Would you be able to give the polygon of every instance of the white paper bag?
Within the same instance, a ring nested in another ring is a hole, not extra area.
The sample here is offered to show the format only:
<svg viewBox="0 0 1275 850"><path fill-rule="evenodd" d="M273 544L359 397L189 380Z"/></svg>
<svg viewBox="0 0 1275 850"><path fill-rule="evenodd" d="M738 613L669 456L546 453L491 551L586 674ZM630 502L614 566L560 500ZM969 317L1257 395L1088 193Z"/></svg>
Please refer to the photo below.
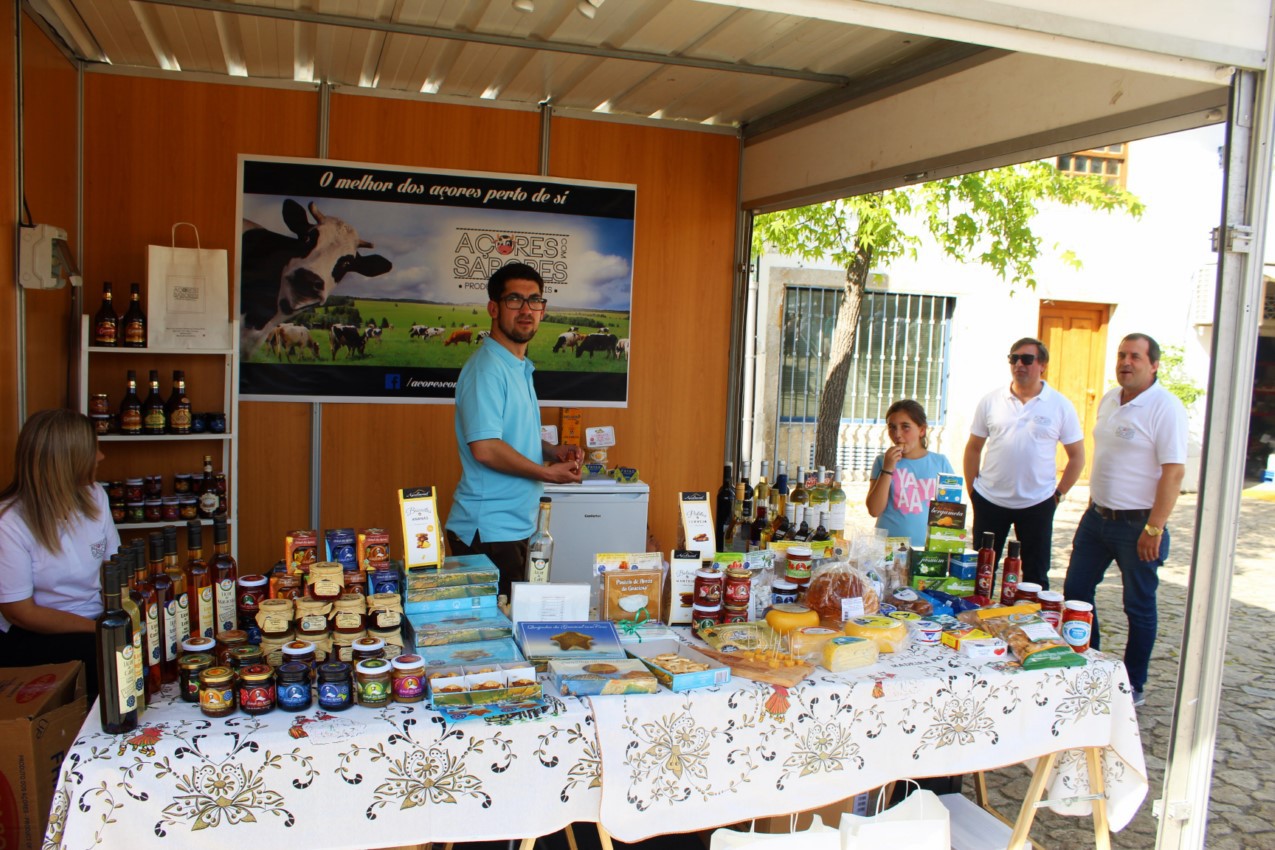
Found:
<svg viewBox="0 0 1275 850"><path fill-rule="evenodd" d="M191 223L179 222L173 225L171 246L149 245L147 258L148 304L148 345L152 347L202 350L232 348L229 318L228 277L228 255L225 249L201 249L197 228ZM176 248L176 230L184 225L195 231L196 248Z"/></svg>
<svg viewBox="0 0 1275 850"><path fill-rule="evenodd" d="M851 814L842 814L840 826L842 850L878 850L886 845L912 850L950 850L950 817L947 809L932 791L918 789L903 801L889 809L870 816L863 817Z"/></svg>
<svg viewBox="0 0 1275 850"><path fill-rule="evenodd" d="M773 833L741 832L725 828L716 829L711 836L710 850L795 850L839 850L841 843L839 831L823 824L822 819L816 815L808 829L786 833Z"/></svg>

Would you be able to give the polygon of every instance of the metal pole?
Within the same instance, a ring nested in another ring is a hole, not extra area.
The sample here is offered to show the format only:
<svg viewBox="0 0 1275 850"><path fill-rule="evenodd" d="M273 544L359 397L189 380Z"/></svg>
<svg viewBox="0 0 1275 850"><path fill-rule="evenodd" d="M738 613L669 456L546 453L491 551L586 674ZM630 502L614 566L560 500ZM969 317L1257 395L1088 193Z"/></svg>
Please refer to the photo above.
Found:
<svg viewBox="0 0 1275 850"><path fill-rule="evenodd" d="M732 296L729 303L731 312L730 349L727 367L727 398L724 434L724 463L732 463L737 477L742 468L739 463L740 441L742 422L743 371L741 367L745 348L745 329L750 269L751 244L753 224L753 211L743 209L741 196L744 149L743 140L740 136L738 149L737 214Z"/></svg>
<svg viewBox="0 0 1275 850"><path fill-rule="evenodd" d="M322 482L322 436L323 404L319 402L311 402L311 413L310 526L315 529L321 528ZM325 81L318 84L318 102L317 154L319 158L328 158L330 115L330 84Z"/></svg>
<svg viewBox="0 0 1275 850"><path fill-rule="evenodd" d="M553 109L551 100L546 100L539 104L540 110L539 166L539 176L549 176L551 144L551 136Z"/></svg>
<svg viewBox="0 0 1275 850"><path fill-rule="evenodd" d="M1175 706L1162 796L1154 806L1160 819L1156 848L1198 848L1204 846L1227 634L1242 481L1252 398L1253 376L1263 291L1263 259L1271 163L1272 91L1265 73L1239 72L1233 84L1227 143L1224 206L1218 241L1219 259L1201 482ZM1269 52L1275 28L1268 31Z"/></svg>

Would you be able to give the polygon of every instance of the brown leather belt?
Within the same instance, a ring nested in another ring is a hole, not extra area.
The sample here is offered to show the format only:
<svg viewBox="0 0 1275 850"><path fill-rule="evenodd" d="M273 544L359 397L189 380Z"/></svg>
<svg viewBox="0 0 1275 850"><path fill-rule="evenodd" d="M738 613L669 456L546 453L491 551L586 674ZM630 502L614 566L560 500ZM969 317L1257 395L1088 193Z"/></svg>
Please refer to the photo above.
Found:
<svg viewBox="0 0 1275 850"><path fill-rule="evenodd" d="M1128 510L1117 510L1104 507L1095 503L1091 503L1091 508L1103 518L1109 520L1135 520L1145 522L1149 517L1150 509Z"/></svg>

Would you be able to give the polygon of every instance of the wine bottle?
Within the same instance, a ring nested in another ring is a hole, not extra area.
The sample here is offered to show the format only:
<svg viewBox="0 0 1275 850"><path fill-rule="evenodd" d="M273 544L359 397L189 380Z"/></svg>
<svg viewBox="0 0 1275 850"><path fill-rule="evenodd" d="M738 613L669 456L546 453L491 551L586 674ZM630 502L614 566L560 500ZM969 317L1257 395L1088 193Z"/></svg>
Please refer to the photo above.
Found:
<svg viewBox="0 0 1275 850"><path fill-rule="evenodd" d="M163 659L163 652L160 625L160 617L156 593L149 579L145 551L133 546L133 575L130 584L130 594L140 611L143 624L143 649L146 672L146 700L160 693L162 685L161 667Z"/></svg>
<svg viewBox="0 0 1275 850"><path fill-rule="evenodd" d="M121 321L122 329L122 346L132 348L145 348L147 344L147 320L140 304L139 283L131 283L130 288L130 304Z"/></svg>
<svg viewBox="0 0 1275 850"><path fill-rule="evenodd" d="M143 433L142 420L142 405L137 393L137 379L135 370L127 370L127 389L119 407L118 420L118 429L121 434L130 435L139 435Z"/></svg>
<svg viewBox="0 0 1275 850"><path fill-rule="evenodd" d="M113 307L112 283L108 281L103 283L102 303L94 318L93 345L104 347L116 347L119 343L119 319Z"/></svg>
<svg viewBox="0 0 1275 850"><path fill-rule="evenodd" d="M206 519L213 519L219 512L221 501L213 472L212 459L211 455L204 455L204 473L198 489L198 509L200 517Z"/></svg>
<svg viewBox="0 0 1275 850"><path fill-rule="evenodd" d="M190 600L183 570L180 565L177 553L177 528L173 526L166 526L162 529L163 537L163 549L164 571L172 578L175 608L177 644L176 650L180 655L181 643L192 636L190 617Z"/></svg>
<svg viewBox="0 0 1275 850"><path fill-rule="evenodd" d="M770 489L770 485L768 481L769 473L769 461L763 459L760 463L760 473L757 483L754 488L754 503L756 509L766 505L769 509Z"/></svg>
<svg viewBox="0 0 1275 850"><path fill-rule="evenodd" d="M828 509L829 489L825 480L825 468L820 465L813 487L809 489L809 507L816 512L816 519L811 521L817 523L817 513Z"/></svg>
<svg viewBox="0 0 1275 850"><path fill-rule="evenodd" d="M821 542L830 540L830 535L826 525L828 514L827 510L817 511L816 525L812 534L811 541Z"/></svg>
<svg viewBox="0 0 1275 850"><path fill-rule="evenodd" d="M137 706L139 721L144 711L145 701L144 687L146 679L145 656L143 644L144 625L140 608L133 599L131 587L128 580L133 571L134 550L130 547L122 547L117 554L117 563L120 576L121 593L120 606L129 616L131 624L131 637L132 651L130 655L133 679L137 688Z"/></svg>
<svg viewBox="0 0 1275 850"><path fill-rule="evenodd" d="M138 724L137 685L134 676L132 622L121 606L120 574L117 561L113 558L103 565L102 582L104 597L104 610L96 621L96 661L98 668L100 722L104 733L117 734L132 731Z"/></svg>
<svg viewBox="0 0 1275 850"><path fill-rule="evenodd" d="M843 539L846 522L847 495L841 484L844 479L844 473L839 473L839 478L833 480L829 489L828 502L828 530L831 536L837 539Z"/></svg>
<svg viewBox="0 0 1275 850"><path fill-rule="evenodd" d="M764 549L771 538L771 531L767 516L767 506L758 503L756 510L756 516L750 528L749 537L749 551Z"/></svg>
<svg viewBox="0 0 1275 850"><path fill-rule="evenodd" d="M732 464L724 465L723 482L716 495L716 551L727 551L725 543L734 513L735 505L735 490L732 478Z"/></svg>
<svg viewBox="0 0 1275 850"><path fill-rule="evenodd" d="M750 474L750 461L742 461L741 466L741 472L740 481L743 486L743 493L741 501L741 518L745 528L751 523L754 517L754 489L749 480Z"/></svg>
<svg viewBox="0 0 1275 850"><path fill-rule="evenodd" d="M186 637L180 634L176 600L172 578L164 568L164 535L158 531L150 533L148 540L149 562L151 584L155 591L157 611L159 616L160 639L162 652L161 669L161 687L176 687L178 680L178 668L177 663L181 642Z"/></svg>
<svg viewBox="0 0 1275 850"><path fill-rule="evenodd" d="M236 597L237 563L229 550L229 536L226 516L214 518L213 525L214 547L210 568L214 585L214 614L218 632L235 629L237 625L237 601Z"/></svg>
<svg viewBox="0 0 1275 850"><path fill-rule="evenodd" d="M529 547L527 569L527 580L532 583L549 583L550 577L554 545L554 541L550 531L551 497L541 496L539 503L539 512L536 530L529 541Z"/></svg>
<svg viewBox="0 0 1275 850"><path fill-rule="evenodd" d="M149 435L164 435L167 430L167 415L165 407L165 401L160 392L158 370L149 370L149 392L142 404L141 412L143 433Z"/></svg>
<svg viewBox="0 0 1275 850"><path fill-rule="evenodd" d="M203 558L202 535L202 526L199 520L188 520L187 525L187 559L183 570L190 606L191 636L215 637L214 593L212 575L207 563Z"/></svg>
<svg viewBox="0 0 1275 850"><path fill-rule="evenodd" d="M792 483L792 488L788 498L789 502L800 507L804 507L808 502L810 493L806 490L802 467L798 467L795 482ZM799 521L801 517L797 517L794 521Z"/></svg>
<svg viewBox="0 0 1275 850"><path fill-rule="evenodd" d="M180 435L192 433L192 410L190 401L186 393L184 370L173 370L173 390L165 406L168 422L168 433Z"/></svg>

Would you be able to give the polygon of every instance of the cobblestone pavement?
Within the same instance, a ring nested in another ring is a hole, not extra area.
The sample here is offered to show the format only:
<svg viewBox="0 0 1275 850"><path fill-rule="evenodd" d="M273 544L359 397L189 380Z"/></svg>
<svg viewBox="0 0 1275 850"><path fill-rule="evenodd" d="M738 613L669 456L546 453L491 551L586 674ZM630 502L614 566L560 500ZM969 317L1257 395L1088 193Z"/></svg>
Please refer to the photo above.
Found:
<svg viewBox="0 0 1275 850"><path fill-rule="evenodd" d="M1275 526L1275 503L1245 499L1242 503L1239 536L1236 548L1229 630L1208 821L1206 847L1218 850L1275 849L1275 704L1275 659L1269 649L1272 615L1275 610L1275 564L1266 537ZM1147 798L1134 820L1122 831L1112 836L1113 848L1154 848L1158 822L1152 815L1152 801L1160 797L1174 701L1197 503L1196 494L1183 494L1170 519L1171 552L1160 572L1159 629L1147 689L1147 703L1138 713L1150 783ZM1091 819L1062 817L1043 808L1038 815L1031 834L1051 850L1093 846ZM1088 498L1087 488L1077 486L1056 516L1050 586L1061 590L1074 531ZM1126 625L1121 606L1120 572L1113 564L1097 594L1097 607L1102 614L1103 646L1108 652L1123 653ZM1023 767L1015 767L989 775L989 789L994 803L1004 814L1015 816L1030 777Z"/></svg>

